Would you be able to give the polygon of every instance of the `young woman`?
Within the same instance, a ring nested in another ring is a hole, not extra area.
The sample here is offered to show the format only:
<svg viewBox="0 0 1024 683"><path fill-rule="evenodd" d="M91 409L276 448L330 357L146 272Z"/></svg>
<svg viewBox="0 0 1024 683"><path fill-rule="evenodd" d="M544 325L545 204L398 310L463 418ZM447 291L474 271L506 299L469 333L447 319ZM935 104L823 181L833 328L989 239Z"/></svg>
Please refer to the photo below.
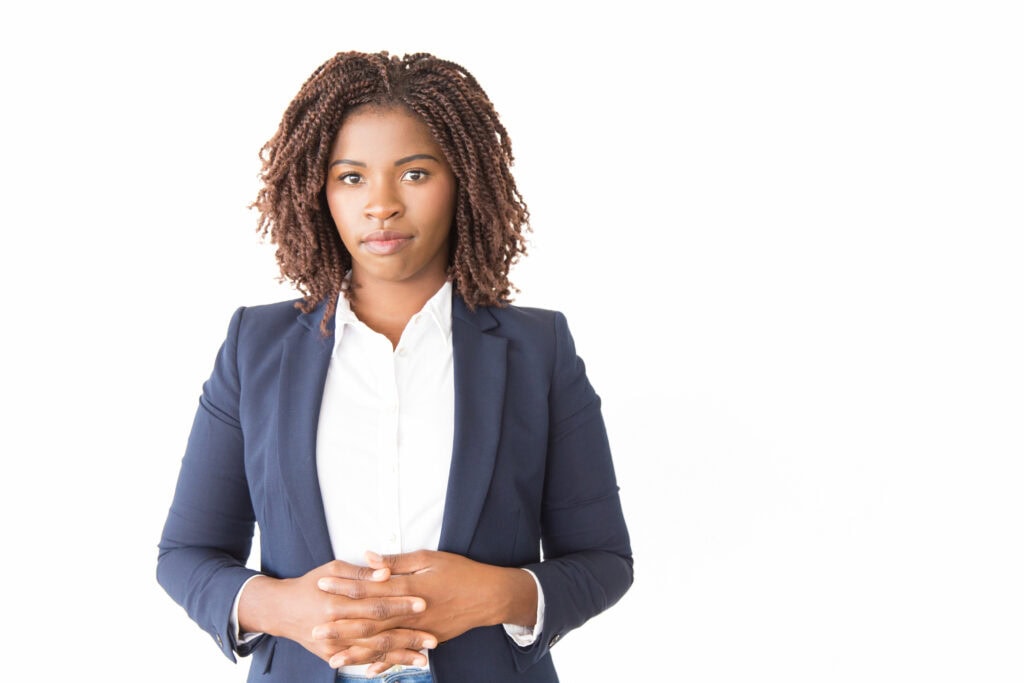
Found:
<svg viewBox="0 0 1024 683"><path fill-rule="evenodd" d="M263 186L256 201L261 231L275 243L281 272L304 294L300 300L237 310L209 380L205 383L160 546L157 579L229 656L253 654L249 681L313 682L383 677L386 681L556 682L549 650L563 635L620 599L632 582L632 558L600 407L561 313L510 306L509 266L523 253L528 214L510 171L512 156L508 136L484 90L462 66L427 55L341 53L327 61L304 83L263 152ZM255 522L260 526L260 572L246 567Z"/></svg>

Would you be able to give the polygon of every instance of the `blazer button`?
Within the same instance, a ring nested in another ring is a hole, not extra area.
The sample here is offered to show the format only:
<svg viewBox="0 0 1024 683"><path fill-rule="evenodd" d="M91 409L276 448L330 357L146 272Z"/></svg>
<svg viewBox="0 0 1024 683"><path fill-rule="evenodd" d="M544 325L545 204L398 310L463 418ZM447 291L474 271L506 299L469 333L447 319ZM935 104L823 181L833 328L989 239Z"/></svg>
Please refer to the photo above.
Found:
<svg viewBox="0 0 1024 683"><path fill-rule="evenodd" d="M219 634L216 635L216 640L219 646L223 647L222 639L221 638Z"/></svg>
<svg viewBox="0 0 1024 683"><path fill-rule="evenodd" d="M561 636L560 634L556 634L550 639L548 647L551 648L560 640Z"/></svg>

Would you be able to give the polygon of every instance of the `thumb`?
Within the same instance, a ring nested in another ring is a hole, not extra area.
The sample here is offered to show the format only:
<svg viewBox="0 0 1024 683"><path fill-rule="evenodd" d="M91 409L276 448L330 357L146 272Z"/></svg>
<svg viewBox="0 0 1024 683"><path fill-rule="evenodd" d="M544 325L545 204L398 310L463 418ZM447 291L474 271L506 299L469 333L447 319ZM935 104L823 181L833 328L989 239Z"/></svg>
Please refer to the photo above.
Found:
<svg viewBox="0 0 1024 683"><path fill-rule="evenodd" d="M409 553L386 555L381 555L373 551L366 551L365 558L370 568L377 569L388 569L393 574L412 574L429 566L425 551L417 551Z"/></svg>

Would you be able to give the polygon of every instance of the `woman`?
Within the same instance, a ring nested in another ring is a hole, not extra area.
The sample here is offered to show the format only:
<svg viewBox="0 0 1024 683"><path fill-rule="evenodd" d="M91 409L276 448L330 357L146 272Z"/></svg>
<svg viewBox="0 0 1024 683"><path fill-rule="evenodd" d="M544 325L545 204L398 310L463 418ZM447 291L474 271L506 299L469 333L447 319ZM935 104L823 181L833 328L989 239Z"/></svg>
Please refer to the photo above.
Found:
<svg viewBox="0 0 1024 683"><path fill-rule="evenodd" d="M617 601L632 583L632 559L600 408L561 313L510 306L509 267L524 250L528 213L512 179L510 140L485 92L463 67L431 56L341 53L317 69L290 104L274 137L264 146L259 228L276 244L281 273L303 293L301 300L237 310L203 391L160 546L157 579L229 656L253 654L249 681L357 681L386 671L387 681L557 681L548 651L564 634ZM261 572L246 567L255 521L261 529Z"/></svg>

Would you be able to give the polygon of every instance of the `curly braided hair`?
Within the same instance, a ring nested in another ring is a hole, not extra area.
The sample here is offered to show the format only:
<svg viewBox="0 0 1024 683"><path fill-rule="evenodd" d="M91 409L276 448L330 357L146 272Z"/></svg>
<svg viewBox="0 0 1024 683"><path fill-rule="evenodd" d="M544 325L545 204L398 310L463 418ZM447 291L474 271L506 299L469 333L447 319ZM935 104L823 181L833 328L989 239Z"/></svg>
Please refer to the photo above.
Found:
<svg viewBox="0 0 1024 683"><path fill-rule="evenodd" d="M304 297L295 305L308 314L324 299L328 303L319 328L326 336L328 320L335 314L339 293L354 296L344 284L353 260L342 242L330 214L324 191L329 151L346 114L363 105L402 106L423 120L447 158L457 183L448 274L469 308L507 305L514 288L508 278L509 267L527 252L524 232L529 230L529 213L510 171L513 159L509 137L492 104L474 77L460 65L421 52L400 57L381 53L341 52L324 63L308 78L286 110L276 133L260 150L262 187L252 205L260 213L257 232L277 246L276 257L282 279L292 282Z"/></svg>

